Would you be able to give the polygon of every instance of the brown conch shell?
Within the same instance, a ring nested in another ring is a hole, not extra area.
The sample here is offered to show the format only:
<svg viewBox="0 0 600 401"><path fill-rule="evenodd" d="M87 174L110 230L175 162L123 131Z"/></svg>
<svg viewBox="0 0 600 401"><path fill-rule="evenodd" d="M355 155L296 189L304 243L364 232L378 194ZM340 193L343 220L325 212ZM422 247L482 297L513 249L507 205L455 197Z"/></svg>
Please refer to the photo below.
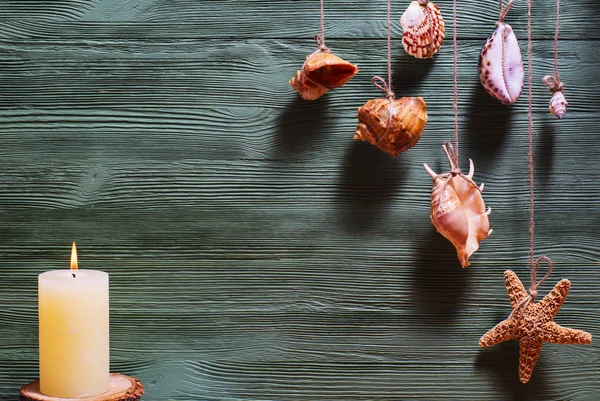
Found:
<svg viewBox="0 0 600 401"><path fill-rule="evenodd" d="M358 109L357 116L359 122L355 132L354 139L368 142L394 157L414 146L422 136L427 120L426 105L422 97L403 97L399 99L378 98L370 100Z"/></svg>
<svg viewBox="0 0 600 401"><path fill-rule="evenodd" d="M400 22L403 29L402 43L404 48L407 53L417 58L430 58L438 52L443 42L445 35L445 25L438 6L427 0L412 1L401 17Z"/></svg>
<svg viewBox="0 0 600 401"><path fill-rule="evenodd" d="M357 67L328 51L318 51L308 56L301 70L297 71L295 76L289 82L290 86L299 92L300 96L305 100L314 100L320 97L331 89L339 87L348 82L358 71Z"/></svg>
<svg viewBox="0 0 600 401"><path fill-rule="evenodd" d="M425 169L433 179L434 186L431 195L431 206L430 219L436 230L452 243L455 247L462 267L470 266L469 258L479 247L480 242L492 233L489 224L488 216L491 212L491 208L486 209L481 193L483 189L483 184L479 187L473 182L474 167L473 162L470 158L470 172L464 176L455 165L448 150L449 143L443 146L452 167L450 173L438 175L430 169L428 165L424 164Z"/></svg>
<svg viewBox="0 0 600 401"><path fill-rule="evenodd" d="M497 28L487 40L480 54L479 61L479 72L481 83L486 90L490 95L506 105L511 105L517 101L521 93L524 81L524 71L522 61L520 48L515 35L510 25L500 21L497 24Z"/></svg>

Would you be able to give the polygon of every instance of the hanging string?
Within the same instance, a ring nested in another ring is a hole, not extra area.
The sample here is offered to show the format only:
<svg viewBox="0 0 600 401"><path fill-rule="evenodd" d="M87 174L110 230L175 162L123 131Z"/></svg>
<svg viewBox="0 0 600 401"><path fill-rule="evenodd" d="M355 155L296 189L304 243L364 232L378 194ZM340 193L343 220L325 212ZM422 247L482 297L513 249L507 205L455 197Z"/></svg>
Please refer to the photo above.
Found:
<svg viewBox="0 0 600 401"><path fill-rule="evenodd" d="M534 206L534 173L533 150L533 124L532 101L533 68L532 59L532 39L531 16L531 0L527 0L528 32L528 42L527 46L528 56L528 138L529 149L528 153L529 169L529 181L530 197L529 201L530 211L529 225L530 237L530 248L529 252L530 262L530 267L533 268L534 264L534 235L535 229Z"/></svg>
<svg viewBox="0 0 600 401"><path fill-rule="evenodd" d="M324 6L324 0L320 0L320 34L316 34L314 39L317 44L317 49L312 53L307 56L304 63L303 62L302 71L304 71L307 63L316 55L323 52L329 53L331 52L325 44L325 29ZM314 84L318 84L313 81L306 77L306 79Z"/></svg>
<svg viewBox="0 0 600 401"><path fill-rule="evenodd" d="M324 5L324 0L320 0L320 33L315 35L315 41L317 44L317 48L314 52L307 56L304 65L314 56L319 53L324 52L330 52L329 48L325 44L325 28Z"/></svg>
<svg viewBox="0 0 600 401"><path fill-rule="evenodd" d="M454 85L454 98L453 102L454 112L454 145L453 156L454 164L457 168L459 165L459 133L458 110L458 81L457 62L458 64L457 55L457 0L453 0L453 61L454 67L453 71Z"/></svg>
<svg viewBox="0 0 600 401"><path fill-rule="evenodd" d="M320 30L321 28L320 37L317 35L315 39L319 47L322 51L327 51L328 49L326 45L325 44L325 27L324 6L324 0L320 0Z"/></svg>
<svg viewBox="0 0 600 401"><path fill-rule="evenodd" d="M383 78L379 76L375 76L372 78L372 82L375 87L384 92L386 97L391 101L394 99L395 95L392 89L392 78L391 55L391 0L387 0L387 75L388 73L387 81ZM391 118L391 102L390 104L390 120Z"/></svg>
<svg viewBox="0 0 600 401"><path fill-rule="evenodd" d="M563 82L560 81L558 70L558 43L559 35L560 13L560 0L556 0L556 17L555 26L554 49L554 76L548 75L543 78L543 82L548 86L551 92L563 91Z"/></svg>
<svg viewBox="0 0 600 401"><path fill-rule="evenodd" d="M391 0L387 0L387 72L388 74L387 81L383 78L379 76L374 76L372 79L372 84L378 89L385 93L385 97L389 100L387 128L384 134L378 139L377 144L379 144L383 139L387 137L392 125L393 115L393 101L395 97L395 94L392 89L392 78L391 55Z"/></svg>
<svg viewBox="0 0 600 401"><path fill-rule="evenodd" d="M528 43L527 47L528 57L528 136L529 140L528 159L529 168L530 212L529 226L530 238L529 260L530 266L530 279L531 285L528 292L528 295L519 302L510 314L509 318L517 317L517 321L521 319L525 311L538 295L537 289L551 274L553 267L552 261L546 256L539 257L534 264L534 234L535 230L534 207L534 175L533 152L533 123L532 100L533 74L532 51L531 5L531 0L527 0L527 10L528 22L527 26L528 34ZM548 270L545 276L537 283L537 273L539 266L542 261L548 262Z"/></svg>
<svg viewBox="0 0 600 401"><path fill-rule="evenodd" d="M546 256L542 256L537 260L535 264L532 268L530 273L530 277L531 285L528 292L528 295L519 302L510 314L509 319L515 316L520 320L525 310L526 310L530 303L532 303L538 294L538 289L541 285L550 275L552 271L553 267L552 261ZM537 283L537 273L539 266L542 261L546 261L548 264L548 270L545 276Z"/></svg>
<svg viewBox="0 0 600 401"><path fill-rule="evenodd" d="M499 0L499 22L503 22L505 17L510 9L514 0L510 0L504 8L503 7L503 0Z"/></svg>

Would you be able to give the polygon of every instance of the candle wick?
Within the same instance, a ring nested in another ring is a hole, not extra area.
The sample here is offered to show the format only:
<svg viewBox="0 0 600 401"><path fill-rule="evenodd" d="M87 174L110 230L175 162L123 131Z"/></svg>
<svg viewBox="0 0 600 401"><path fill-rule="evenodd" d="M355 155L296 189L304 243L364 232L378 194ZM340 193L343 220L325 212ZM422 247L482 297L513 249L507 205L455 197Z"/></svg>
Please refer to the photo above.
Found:
<svg viewBox="0 0 600 401"><path fill-rule="evenodd" d="M76 278L76 274L74 273L72 273L72 277L75 278Z"/></svg>

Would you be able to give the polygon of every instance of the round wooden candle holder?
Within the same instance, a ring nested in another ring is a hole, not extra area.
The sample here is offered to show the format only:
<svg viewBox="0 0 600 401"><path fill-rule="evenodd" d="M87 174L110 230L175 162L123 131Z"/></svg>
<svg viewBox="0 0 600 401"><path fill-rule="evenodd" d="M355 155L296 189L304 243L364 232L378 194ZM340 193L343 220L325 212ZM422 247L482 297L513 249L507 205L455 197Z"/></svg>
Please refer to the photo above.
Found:
<svg viewBox="0 0 600 401"><path fill-rule="evenodd" d="M102 394L93 397L77 398L65 398L46 396L40 392L39 381L38 379L22 387L20 393L20 401L75 401L79 400L84 401L135 401L139 400L144 392L144 386L138 379L121 374L111 373L109 380L109 390Z"/></svg>

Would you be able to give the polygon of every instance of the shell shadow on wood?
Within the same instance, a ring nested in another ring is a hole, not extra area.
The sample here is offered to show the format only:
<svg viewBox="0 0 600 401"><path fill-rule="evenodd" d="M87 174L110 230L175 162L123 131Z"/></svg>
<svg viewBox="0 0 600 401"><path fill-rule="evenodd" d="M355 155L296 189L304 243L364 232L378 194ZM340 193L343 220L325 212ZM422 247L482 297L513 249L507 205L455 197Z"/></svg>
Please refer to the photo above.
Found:
<svg viewBox="0 0 600 401"><path fill-rule="evenodd" d="M427 122L426 105L422 97L403 97L399 99L378 98L369 100L358 109L357 116L359 122L355 132L354 139L368 142L394 157L414 146L421 137Z"/></svg>
<svg viewBox="0 0 600 401"><path fill-rule="evenodd" d="M413 1L402 15L400 21L403 31L402 41L405 51L409 54L417 58L431 58L438 52L443 42L445 35L445 25L438 6L427 0L421 0L417 1Z"/></svg>
<svg viewBox="0 0 600 401"><path fill-rule="evenodd" d="M449 173L439 175L432 171L427 164L424 164L425 169L433 179L434 186L431 195L431 204L430 219L436 230L455 246L461 266L466 267L470 265L469 258L479 247L480 242L492 233L489 224L488 216L491 212L491 208L486 209L481 193L483 189L483 184L478 187L473 180L474 168L472 160L470 158L470 171L466 176L456 167L450 153L452 149L448 143L442 146L448 157L451 168Z"/></svg>
<svg viewBox="0 0 600 401"><path fill-rule="evenodd" d="M316 100L331 89L339 87L348 82L358 71L357 67L335 55L328 50L317 50L316 52L308 56L301 69L297 71L295 76L289 82L290 86L299 92L300 96L305 100Z"/></svg>

